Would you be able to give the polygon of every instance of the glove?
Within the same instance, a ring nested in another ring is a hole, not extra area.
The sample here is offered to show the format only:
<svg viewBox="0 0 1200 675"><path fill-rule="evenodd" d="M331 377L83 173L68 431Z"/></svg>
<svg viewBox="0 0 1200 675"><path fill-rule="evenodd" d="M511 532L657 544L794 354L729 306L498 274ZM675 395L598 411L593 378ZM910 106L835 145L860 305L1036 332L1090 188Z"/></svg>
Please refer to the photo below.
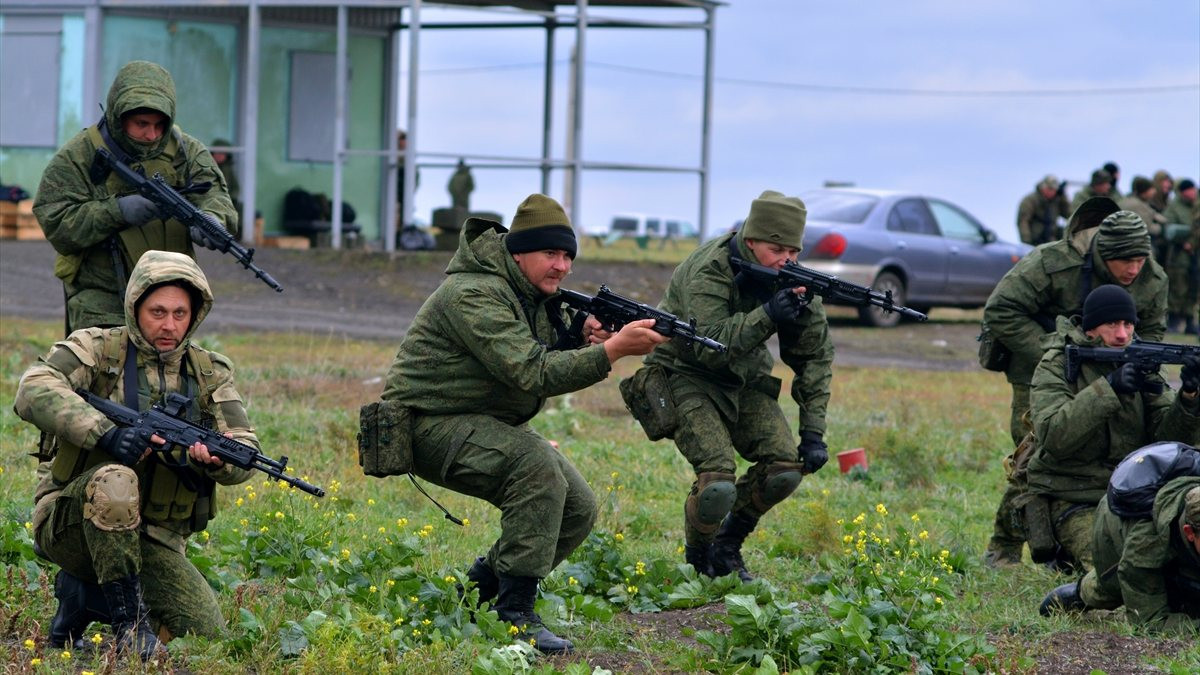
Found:
<svg viewBox="0 0 1200 675"><path fill-rule="evenodd" d="M161 217L158 207L150 200L138 194L117 197L117 204L120 210L122 218L128 226L141 226L153 220Z"/></svg>
<svg viewBox="0 0 1200 675"><path fill-rule="evenodd" d="M795 323L806 309L808 302L806 298L793 292L792 288L785 288L776 292L763 306L769 318L776 324Z"/></svg>
<svg viewBox="0 0 1200 675"><path fill-rule="evenodd" d="M1154 371L1145 371L1133 363L1125 363L1118 369L1110 373L1106 377L1114 392L1118 394L1128 394L1140 392L1144 392L1157 395L1162 393L1162 386L1159 382L1150 380L1148 376Z"/></svg>
<svg viewBox="0 0 1200 675"><path fill-rule="evenodd" d="M804 465L803 473L814 473L828 462L828 446L822 439L822 434L811 431L804 431L801 435L801 441L798 447L798 461Z"/></svg>
<svg viewBox="0 0 1200 675"><path fill-rule="evenodd" d="M196 225L189 226L189 234L192 241L196 244L212 250L217 250L218 246L209 238L201 227Z"/></svg>
<svg viewBox="0 0 1200 675"><path fill-rule="evenodd" d="M1181 391L1190 394L1194 394L1200 391L1200 355L1191 355L1184 358L1184 364L1181 373Z"/></svg>
<svg viewBox="0 0 1200 675"><path fill-rule="evenodd" d="M106 452L123 465L132 467L139 461L146 450L151 444L152 431L144 430L134 427L114 427L100 437L96 444L97 448Z"/></svg>

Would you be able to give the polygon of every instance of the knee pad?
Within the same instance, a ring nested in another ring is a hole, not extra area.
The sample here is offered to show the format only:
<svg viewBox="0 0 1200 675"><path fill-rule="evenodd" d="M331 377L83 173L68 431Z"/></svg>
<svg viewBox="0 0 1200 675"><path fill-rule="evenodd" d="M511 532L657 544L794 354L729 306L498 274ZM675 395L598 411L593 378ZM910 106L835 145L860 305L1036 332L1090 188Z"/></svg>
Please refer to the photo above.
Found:
<svg viewBox="0 0 1200 675"><path fill-rule="evenodd" d="M762 514L789 496L798 486L802 478L802 464L795 462L774 462L766 466L759 479L754 482L751 497L754 506Z"/></svg>
<svg viewBox="0 0 1200 675"><path fill-rule="evenodd" d="M685 517L688 525L703 534L710 534L716 531L723 519L733 507L737 494L734 474L717 472L698 473L697 479L685 503Z"/></svg>
<svg viewBox="0 0 1200 675"><path fill-rule="evenodd" d="M86 501L83 507L83 517L93 523L98 530L109 532L116 532L134 530L140 523L140 502L138 488L138 479L133 469L117 464L108 464L97 470L88 482L85 488Z"/></svg>

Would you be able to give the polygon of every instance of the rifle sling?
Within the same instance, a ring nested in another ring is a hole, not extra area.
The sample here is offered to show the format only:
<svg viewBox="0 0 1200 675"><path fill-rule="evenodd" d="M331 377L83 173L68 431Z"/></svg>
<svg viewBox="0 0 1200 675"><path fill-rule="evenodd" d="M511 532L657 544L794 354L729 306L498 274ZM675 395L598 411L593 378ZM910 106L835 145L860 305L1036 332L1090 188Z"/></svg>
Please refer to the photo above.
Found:
<svg viewBox="0 0 1200 675"><path fill-rule="evenodd" d="M123 373L124 405L133 410L141 412L138 392L137 349L132 339L128 339ZM200 493L205 486L205 478L187 466L186 461L182 466L160 460L158 452L152 452L146 461L160 463L174 474L181 483L189 490ZM186 372L188 359L184 356L181 365L180 380L186 389L191 389L187 382ZM150 480L154 473L148 471L146 481Z"/></svg>

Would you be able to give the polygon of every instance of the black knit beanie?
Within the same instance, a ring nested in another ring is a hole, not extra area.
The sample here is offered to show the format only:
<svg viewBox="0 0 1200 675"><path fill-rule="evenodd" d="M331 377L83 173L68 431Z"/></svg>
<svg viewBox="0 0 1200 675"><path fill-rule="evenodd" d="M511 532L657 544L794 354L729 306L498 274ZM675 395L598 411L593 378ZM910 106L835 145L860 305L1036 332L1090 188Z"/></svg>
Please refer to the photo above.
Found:
<svg viewBox="0 0 1200 675"><path fill-rule="evenodd" d="M1090 292L1084 302L1082 320L1082 326L1085 331L1091 330L1103 324L1120 320L1124 320L1134 324L1138 322L1135 304L1131 295L1122 287L1111 284L1107 284L1098 287Z"/></svg>

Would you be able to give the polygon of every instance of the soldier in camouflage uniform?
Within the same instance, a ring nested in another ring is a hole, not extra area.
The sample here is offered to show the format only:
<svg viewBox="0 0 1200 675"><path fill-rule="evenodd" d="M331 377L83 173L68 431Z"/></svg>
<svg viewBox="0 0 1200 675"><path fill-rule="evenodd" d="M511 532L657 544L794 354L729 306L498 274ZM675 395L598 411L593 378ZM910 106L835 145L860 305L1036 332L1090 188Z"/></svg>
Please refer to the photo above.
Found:
<svg viewBox="0 0 1200 675"><path fill-rule="evenodd" d="M163 439L115 425L73 391L79 387L142 411L174 391L195 398L190 410L193 420L253 446L258 444L232 379L233 366L226 357L200 348L189 340L212 306L212 297L206 278L192 259L179 253L149 251L134 266L125 294L125 326L114 328L89 328L75 331L25 372L16 393L15 412L51 437L39 456L51 469L40 476L32 522L38 552L62 568L55 586L61 607L51 626L52 641L65 644L80 636L87 623L84 609L99 605L113 627L120 648L148 658L170 637L191 632L207 636L218 635L225 625L212 589L185 555L187 537L203 529L215 511L214 482L229 486L249 479L249 473L210 455L204 444L169 449L170 463L185 464L185 469L170 469L161 452L148 452ZM89 597L87 584L98 584L103 598Z"/></svg>
<svg viewBox="0 0 1200 675"><path fill-rule="evenodd" d="M1127 617L1135 624L1161 630L1189 634L1200 629L1200 477L1182 476L1167 482L1155 496L1152 519L1126 519L1112 513L1105 499L1101 499L1097 511L1093 543L1096 567L1079 581L1058 587L1043 599L1040 611L1045 616L1058 611L1079 612L1089 609L1115 609L1124 605Z"/></svg>
<svg viewBox="0 0 1200 675"><path fill-rule="evenodd" d="M114 174L96 163L96 150L102 147L149 177L159 172L174 189L193 188L185 195L196 207L209 215L236 236L239 223L220 170L204 145L172 124L176 114L175 86L169 73L162 67L146 61L132 61L121 68L110 87L103 119L70 139L51 159L38 187L33 210L48 239L58 253L54 273L64 282L68 331L95 326L124 326L122 296L128 271L145 251L153 249L179 252L194 257L193 242L212 247L198 227L189 230L176 220L161 220L157 207Z"/></svg>
<svg viewBox="0 0 1200 675"><path fill-rule="evenodd" d="M413 419L412 455L415 473L430 482L489 502L501 510L501 535L486 555L478 558L466 576L478 586L481 602L496 600L493 606L502 620L512 622L541 652L571 652L573 644L547 630L533 609L539 582L589 535L597 508L592 491L572 464L528 424L548 398L581 389L607 378L613 362L624 356L645 354L667 339L652 330L653 320L633 321L611 336L590 316L579 335L570 334L571 317L555 298L559 285L569 272L577 249L575 234L560 204L537 193L519 205L509 232L493 221L475 218L465 221L457 251L447 269L448 278L429 296L413 320L387 375L383 400L399 402L411 410Z"/></svg>
<svg viewBox="0 0 1200 675"><path fill-rule="evenodd" d="M1150 205L1156 212L1161 213L1165 212L1170 201L1171 194L1174 188L1174 181L1168 172L1164 170L1160 170L1155 172L1151 180L1155 188L1155 193L1149 201Z"/></svg>
<svg viewBox="0 0 1200 675"><path fill-rule="evenodd" d="M675 270L660 308L677 316L695 318L698 331L728 346L726 354L670 342L647 357L644 368L664 369L678 420L672 438L697 475L684 502L685 559L700 572L713 577L735 572L744 580L751 579L742 555L742 544L764 514L797 489L803 474L817 471L828 459L824 436L834 351L820 298L805 299L798 289L771 290L738 273L731 263L731 256L777 269L796 258L802 244L806 210L801 200L768 190L751 203L750 213L737 233L726 234L701 246ZM774 362L765 343L777 333L781 359L796 373L790 391L799 408L801 441L798 447L778 402L782 382L771 375ZM738 454L752 463L740 478L735 475Z"/></svg>
<svg viewBox="0 0 1200 675"><path fill-rule="evenodd" d="M1070 209L1073 214L1086 200L1096 197L1111 197L1113 182L1113 176L1103 169L1096 169L1092 174L1088 185L1079 190L1072 199Z"/></svg>
<svg viewBox="0 0 1200 675"><path fill-rule="evenodd" d="M1151 238L1154 261L1164 265L1165 251L1163 238L1165 219L1152 205L1158 190L1151 180L1142 176L1135 176L1132 182L1131 193L1117 202L1120 209L1134 212L1145 222Z"/></svg>
<svg viewBox="0 0 1200 675"><path fill-rule="evenodd" d="M1161 341L1165 333L1167 281L1165 272L1149 256L1145 225L1134 213L1118 211L1113 200L1098 197L1085 202L1072 216L1064 239L1037 248L1016 264L997 285L985 305L983 324L1012 355L1005 375L1013 390L1010 417L1010 432L1014 445L1019 445L1029 428L1024 419L1029 409L1030 385L1035 367L1043 356L1042 337L1055 331L1056 316L1080 314L1085 296L1095 287L1113 282L1123 286L1134 296L1138 308L1139 334L1144 340ZM990 566L1020 562L1024 542L1023 517L1014 503L1022 489L1011 482L1007 487L996 514L993 533L984 558Z"/></svg>
<svg viewBox="0 0 1200 675"><path fill-rule="evenodd" d="M1167 252L1166 268L1169 280L1168 327L1172 330L1180 331L1193 335L1200 334L1197 312L1200 307L1200 207L1197 203L1197 187L1191 179L1182 179L1177 186L1176 196L1163 215L1168 224L1166 240ZM1179 225L1189 226L1182 229Z"/></svg>
<svg viewBox="0 0 1200 675"><path fill-rule="evenodd" d="M1054 241L1059 238L1058 222L1059 218L1066 219L1070 213L1070 205L1062 189L1062 185L1054 175L1047 175L1037 185L1034 191L1023 198L1019 205L1017 219L1017 226L1021 241L1035 246L1041 244Z"/></svg>
<svg viewBox="0 0 1200 675"><path fill-rule="evenodd" d="M1128 453L1155 441L1177 441L1193 445L1200 443L1200 405L1194 388L1200 362L1185 365L1183 394L1176 396L1156 370L1148 372L1133 363L1121 364L1084 360L1074 380L1066 374L1065 346L1071 344L1086 347L1124 347L1132 341L1138 316L1133 297L1121 286L1103 285L1089 293L1081 316L1057 318L1057 331L1044 340L1046 350L1033 376L1031 407L1036 446L1027 469L1030 498L1046 500L1050 530L1059 547L1058 561L1088 570L1093 568L1092 533L1096 502L1103 497L1114 468Z"/></svg>

